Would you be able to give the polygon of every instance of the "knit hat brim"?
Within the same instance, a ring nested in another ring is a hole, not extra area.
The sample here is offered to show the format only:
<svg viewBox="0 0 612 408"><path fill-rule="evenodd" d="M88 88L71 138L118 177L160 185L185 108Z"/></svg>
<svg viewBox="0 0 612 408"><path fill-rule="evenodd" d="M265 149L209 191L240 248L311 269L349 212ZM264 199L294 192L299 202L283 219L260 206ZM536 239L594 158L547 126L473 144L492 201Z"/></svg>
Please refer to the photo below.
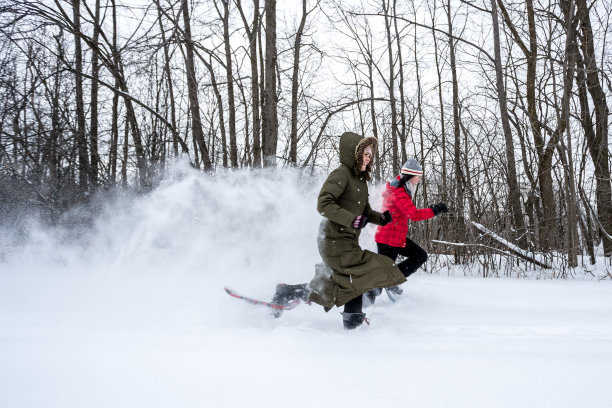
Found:
<svg viewBox="0 0 612 408"><path fill-rule="evenodd" d="M422 176L423 174L423 170L421 166L416 159L412 158L410 158L402 167L400 173L404 175L411 175Z"/></svg>
<svg viewBox="0 0 612 408"><path fill-rule="evenodd" d="M403 168L401 170L401 174L408 175L413 175L422 176L424 172L411 169L407 169Z"/></svg>

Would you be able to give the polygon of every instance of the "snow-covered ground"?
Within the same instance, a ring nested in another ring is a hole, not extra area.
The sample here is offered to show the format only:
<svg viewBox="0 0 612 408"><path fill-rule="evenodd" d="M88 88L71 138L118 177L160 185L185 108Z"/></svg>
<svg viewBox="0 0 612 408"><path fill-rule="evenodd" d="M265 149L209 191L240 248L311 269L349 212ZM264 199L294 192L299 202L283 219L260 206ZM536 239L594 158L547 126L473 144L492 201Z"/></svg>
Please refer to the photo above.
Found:
<svg viewBox="0 0 612 408"><path fill-rule="evenodd" d="M165 184L144 198L107 197L94 218L96 228L77 231L78 214L72 214L73 229L41 229L34 222L19 234L3 229L0 245L0 408L132 407L371 407L376 406L443 407L610 407L612 396L612 282L586 279L551 280L463 277L463 272L439 275L418 274L409 278L399 302L392 304L383 294L375 305L366 310L372 325L352 332L343 331L338 309L325 313L320 307L303 305L275 320L268 310L228 297L222 289L227 285L253 297L270 298L277 282L308 282L319 259L315 243L319 219L315 206L321 178L310 179L296 172L266 173L233 172L209 178L180 167ZM373 227L369 226L362 237L362 246L373 249ZM375 209L379 189L370 191Z"/></svg>

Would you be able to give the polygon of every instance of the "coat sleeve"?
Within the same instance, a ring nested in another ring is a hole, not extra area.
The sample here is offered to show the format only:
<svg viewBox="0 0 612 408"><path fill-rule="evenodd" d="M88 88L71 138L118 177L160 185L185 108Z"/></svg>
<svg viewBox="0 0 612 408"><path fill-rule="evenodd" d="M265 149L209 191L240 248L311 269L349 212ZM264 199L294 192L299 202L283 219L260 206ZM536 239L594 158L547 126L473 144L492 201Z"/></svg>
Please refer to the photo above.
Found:
<svg viewBox="0 0 612 408"><path fill-rule="evenodd" d="M339 168L331 172L323 185L318 197L317 209L321 215L336 223L349 228L357 215L353 214L349 211L341 207L337 202L344 192L348 183L348 175Z"/></svg>
<svg viewBox="0 0 612 408"><path fill-rule="evenodd" d="M389 195L387 198L393 200L394 207L400 211L403 214L407 215L410 220L415 221L420 221L430 219L434 217L433 210L430 208L418 209L413 203L409 195L403 189L397 189L394 193Z"/></svg>
<svg viewBox="0 0 612 408"><path fill-rule="evenodd" d="M380 225L380 220L382 215L381 213L374 210L373 211L368 201L366 205L364 212L369 222L372 222L373 224Z"/></svg>

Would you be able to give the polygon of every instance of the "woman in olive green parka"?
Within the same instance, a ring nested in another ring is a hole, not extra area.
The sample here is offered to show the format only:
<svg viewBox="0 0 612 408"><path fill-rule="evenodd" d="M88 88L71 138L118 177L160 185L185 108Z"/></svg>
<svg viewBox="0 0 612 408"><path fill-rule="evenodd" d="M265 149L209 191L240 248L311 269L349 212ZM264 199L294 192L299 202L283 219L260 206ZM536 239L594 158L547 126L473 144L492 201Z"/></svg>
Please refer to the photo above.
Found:
<svg viewBox="0 0 612 408"><path fill-rule="evenodd" d="M392 220L388 211L382 214L370 208L367 181L369 181L373 162L372 158L378 141L373 137L365 137L347 131L340 137L340 165L328 176L319 193L317 207L323 218L318 239L319 251L324 262L316 266L315 276L309 284L294 285L278 284L272 303L286 305L290 301L297 299L318 303L328 311L334 306L344 306L343 319L345 329L353 329L361 325L365 319L365 315L362 311L362 295L370 289L396 286L406 281L405 277L390 258L361 248L359 244L360 230L369 222L379 225L385 225Z"/></svg>
<svg viewBox="0 0 612 408"><path fill-rule="evenodd" d="M346 329L355 323L355 327L361 324L365 317L361 310L361 295L373 288L390 287L403 283L406 279L393 261L389 258L361 248L359 244L360 230L368 221L381 226L391 221L390 215L377 212L370 208L367 182L370 178L373 161L371 159L377 143L374 137L365 137L347 131L340 137L340 166L330 173L319 193L317 207L323 218L319 240L319 250L323 260L332 270L331 276L320 269L309 285L311 291L310 300L323 306L328 310L333 306L345 306L344 320Z"/></svg>

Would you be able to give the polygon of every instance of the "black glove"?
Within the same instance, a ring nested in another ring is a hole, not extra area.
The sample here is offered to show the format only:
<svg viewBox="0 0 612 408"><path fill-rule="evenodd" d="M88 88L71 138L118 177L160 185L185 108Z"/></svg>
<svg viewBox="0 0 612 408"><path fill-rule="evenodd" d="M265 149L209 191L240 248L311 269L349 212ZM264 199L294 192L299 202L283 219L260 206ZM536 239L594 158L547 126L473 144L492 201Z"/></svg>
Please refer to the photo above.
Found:
<svg viewBox="0 0 612 408"><path fill-rule="evenodd" d="M380 220L380 224L381 226L385 226L386 225L392 221L392 217L389 211L387 210L381 215Z"/></svg>
<svg viewBox="0 0 612 408"><path fill-rule="evenodd" d="M360 215L356 217L351 225L353 228L358 229L362 229L367 223L367 217L364 215Z"/></svg>
<svg viewBox="0 0 612 408"><path fill-rule="evenodd" d="M439 215L439 214L448 212L448 208L446 204L441 202L436 204L435 204L430 207L432 210L435 216Z"/></svg>

